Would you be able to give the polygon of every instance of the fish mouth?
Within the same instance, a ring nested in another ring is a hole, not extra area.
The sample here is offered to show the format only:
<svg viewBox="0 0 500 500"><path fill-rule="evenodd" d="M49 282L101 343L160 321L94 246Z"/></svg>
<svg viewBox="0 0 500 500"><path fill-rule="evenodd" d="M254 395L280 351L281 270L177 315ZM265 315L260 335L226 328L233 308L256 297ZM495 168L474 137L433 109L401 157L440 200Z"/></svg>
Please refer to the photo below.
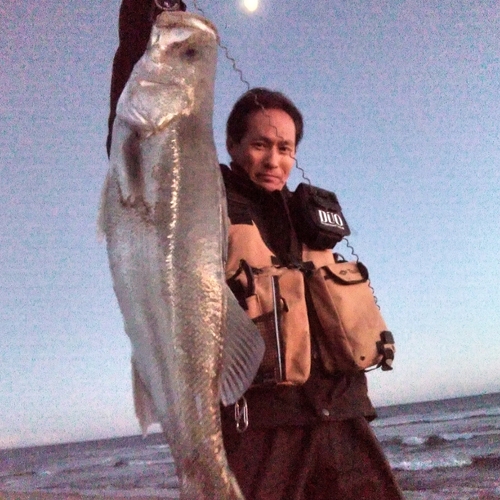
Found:
<svg viewBox="0 0 500 500"><path fill-rule="evenodd" d="M169 29L178 28L194 28L210 35L218 42L219 40L217 29L213 23L207 19L197 14L180 11L164 11L156 18L156 26L160 28L165 28Z"/></svg>

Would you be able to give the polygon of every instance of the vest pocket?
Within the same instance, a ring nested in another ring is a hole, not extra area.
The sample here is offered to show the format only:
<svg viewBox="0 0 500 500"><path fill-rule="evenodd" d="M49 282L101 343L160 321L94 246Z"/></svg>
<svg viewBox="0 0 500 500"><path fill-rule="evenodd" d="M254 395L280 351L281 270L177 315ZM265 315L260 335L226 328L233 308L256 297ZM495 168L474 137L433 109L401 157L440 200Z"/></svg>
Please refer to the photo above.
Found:
<svg viewBox="0 0 500 500"><path fill-rule="evenodd" d="M305 298L303 274L300 270L274 266L258 269L250 267L246 261L241 261L239 269L227 282L243 307L259 329L266 346L264 357L253 385L283 384L292 385L302 384L309 378L311 365L311 350L309 328Z"/></svg>
<svg viewBox="0 0 500 500"><path fill-rule="evenodd" d="M318 335L319 350L325 369L332 373L336 371L353 371L378 366L386 370L390 370L395 350L394 341L379 311L369 284L368 271L362 263L341 261L329 264L317 269L307 278L313 303L322 328Z"/></svg>

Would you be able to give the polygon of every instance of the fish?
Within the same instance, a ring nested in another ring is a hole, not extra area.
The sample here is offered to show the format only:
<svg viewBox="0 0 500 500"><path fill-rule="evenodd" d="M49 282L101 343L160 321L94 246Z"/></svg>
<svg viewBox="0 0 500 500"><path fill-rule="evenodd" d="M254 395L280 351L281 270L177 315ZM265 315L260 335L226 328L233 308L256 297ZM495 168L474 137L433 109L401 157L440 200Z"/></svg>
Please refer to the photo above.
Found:
<svg viewBox="0 0 500 500"><path fill-rule="evenodd" d="M222 441L220 404L235 404L253 381L264 352L264 343L255 325L247 316L226 284L224 267L227 256L228 219L224 186L215 148L212 123L218 39L216 26L202 16L179 11L164 12L155 21L146 52L136 64L120 97L113 126L109 168L104 184L98 223L105 237L113 287L132 349L132 362L137 379L135 385L141 393L136 399L136 410L143 432L154 418L160 422L173 456L180 484L181 498L187 500L244 500L243 495L228 464ZM150 401L153 408L139 408Z"/></svg>

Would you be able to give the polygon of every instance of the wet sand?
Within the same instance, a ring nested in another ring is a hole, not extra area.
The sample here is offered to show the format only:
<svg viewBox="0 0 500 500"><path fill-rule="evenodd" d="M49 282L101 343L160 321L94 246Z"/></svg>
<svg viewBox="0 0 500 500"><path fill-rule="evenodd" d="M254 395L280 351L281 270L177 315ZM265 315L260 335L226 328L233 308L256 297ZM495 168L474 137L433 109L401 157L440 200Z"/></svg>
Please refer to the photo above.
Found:
<svg viewBox="0 0 500 500"><path fill-rule="evenodd" d="M157 491L153 495L148 495L143 492L83 492L73 493L66 491L56 491L46 492L36 491L14 492L4 491L0 493L0 500L95 500L100 499L107 500L148 500L179 499L179 491L170 490L163 492L159 496Z"/></svg>
<svg viewBox="0 0 500 500"><path fill-rule="evenodd" d="M42 492L38 491L28 492L0 492L0 500L95 500L99 499L104 500L153 500L178 499L179 495L178 491L173 491L162 493L160 497L157 493L150 495L145 495L144 492L139 493L137 492L92 492L85 493L83 492L78 493L58 492ZM405 492L405 499L408 500L420 500L422 497L414 497L411 492Z"/></svg>
<svg viewBox="0 0 500 500"><path fill-rule="evenodd" d="M150 496L144 494L144 492L140 493L136 492L102 492L86 493L50 492L42 492L38 491L28 492L0 492L0 500L95 500L99 499L104 500L153 500L178 499L179 495L178 491L173 491L162 493L160 497L157 493ZM412 500L413 494L404 492L406 500Z"/></svg>

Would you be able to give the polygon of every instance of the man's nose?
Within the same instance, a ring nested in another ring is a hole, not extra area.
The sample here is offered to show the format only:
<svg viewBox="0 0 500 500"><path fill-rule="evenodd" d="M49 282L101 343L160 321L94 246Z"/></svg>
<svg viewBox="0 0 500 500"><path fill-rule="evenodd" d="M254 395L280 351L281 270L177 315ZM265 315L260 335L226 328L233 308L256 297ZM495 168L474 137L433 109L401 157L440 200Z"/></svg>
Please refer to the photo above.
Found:
<svg viewBox="0 0 500 500"><path fill-rule="evenodd" d="M265 164L267 168L272 168L270 169L278 168L279 166L279 153L277 149L278 148L273 147L268 150L268 152Z"/></svg>

